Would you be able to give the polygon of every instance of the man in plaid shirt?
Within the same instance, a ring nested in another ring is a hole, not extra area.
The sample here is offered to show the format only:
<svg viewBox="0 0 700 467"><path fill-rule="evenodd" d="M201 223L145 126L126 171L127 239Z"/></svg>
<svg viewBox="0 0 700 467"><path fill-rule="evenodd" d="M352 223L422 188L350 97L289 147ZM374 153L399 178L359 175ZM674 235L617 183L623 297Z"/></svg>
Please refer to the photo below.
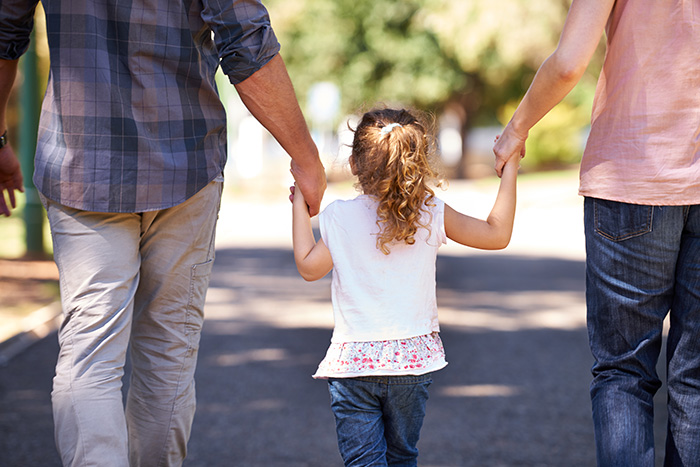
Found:
<svg viewBox="0 0 700 467"><path fill-rule="evenodd" d="M250 111L273 135L292 158L291 172L308 202L311 215L317 214L326 184L323 167L300 110L264 6L257 0L78 0L44 1L52 69L40 121L34 179L48 213L60 279L65 320L59 332L60 351L52 395L57 445L64 465L180 465L184 459L195 408L194 375L205 297L214 255L214 233L222 189L222 173L226 158L225 113L216 91L215 72L220 65ZM0 7L0 167L0 211L7 216L14 205L14 190L21 190L22 176L6 132L5 107L15 78L18 58L27 50L37 0L2 0ZM121 382L128 344L133 371L125 410L122 403ZM11 200L6 206L5 190Z"/></svg>

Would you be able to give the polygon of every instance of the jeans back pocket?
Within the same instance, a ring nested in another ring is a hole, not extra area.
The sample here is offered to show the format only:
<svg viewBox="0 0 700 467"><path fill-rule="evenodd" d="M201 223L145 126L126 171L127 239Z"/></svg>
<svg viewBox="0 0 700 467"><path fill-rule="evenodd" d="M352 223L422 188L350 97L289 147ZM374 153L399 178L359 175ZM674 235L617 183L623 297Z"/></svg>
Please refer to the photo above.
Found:
<svg viewBox="0 0 700 467"><path fill-rule="evenodd" d="M632 204L608 200L597 199L593 199L594 207L594 224L596 233L613 241L621 241L642 235L652 231L653 211L653 206Z"/></svg>

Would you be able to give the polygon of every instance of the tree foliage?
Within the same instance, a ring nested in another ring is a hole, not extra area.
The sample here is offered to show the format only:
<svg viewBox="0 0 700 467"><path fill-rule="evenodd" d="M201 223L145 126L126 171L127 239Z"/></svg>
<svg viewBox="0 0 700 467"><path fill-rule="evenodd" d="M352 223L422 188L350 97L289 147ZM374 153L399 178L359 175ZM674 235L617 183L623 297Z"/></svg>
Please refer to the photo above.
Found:
<svg viewBox="0 0 700 467"><path fill-rule="evenodd" d="M332 81L340 88L343 99L342 107L345 112L351 112L364 105L379 101L397 102L430 108L448 100L453 90L463 87L465 79L454 59L444 54L436 34L420 22L425 1L415 0L396 1L392 0L299 0L295 2L282 0L269 2L273 25L283 45L282 53L298 90L303 95L315 81Z"/></svg>
<svg viewBox="0 0 700 467"><path fill-rule="evenodd" d="M493 124L507 120L529 85L539 65L555 49L570 3L566 0L478 0L470 1L436 0L267 0L273 24L283 46L282 52L299 95L303 98L314 82L331 81L339 87L342 97L341 111L348 114L376 103L410 105L437 112L448 109L459 115L464 135L474 124ZM549 121L547 138L533 144L534 160L542 153L542 161L553 162L561 152L562 161L572 160L571 147L565 151L551 142L580 130L587 123L600 55L590 74ZM534 132L533 139L538 139L542 133Z"/></svg>

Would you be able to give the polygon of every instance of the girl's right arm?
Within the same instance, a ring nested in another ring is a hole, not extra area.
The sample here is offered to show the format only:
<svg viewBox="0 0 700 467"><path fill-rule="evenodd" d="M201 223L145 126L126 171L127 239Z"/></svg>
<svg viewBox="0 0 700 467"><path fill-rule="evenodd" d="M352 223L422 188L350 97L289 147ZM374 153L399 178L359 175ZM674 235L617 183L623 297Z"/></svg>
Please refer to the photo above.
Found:
<svg viewBox="0 0 700 467"><path fill-rule="evenodd" d="M302 192L296 185L291 190L291 196L293 207L293 246L295 262L300 275L307 281L313 281L323 278L332 268L333 264L330 252L322 239L316 244L311 225L309 210Z"/></svg>
<svg viewBox="0 0 700 467"><path fill-rule="evenodd" d="M460 213L449 206L445 204L444 224L447 237L460 244L474 248L490 250L503 249L509 244L513 227L516 203L516 187L517 173L519 166L519 157L512 157L505 165L503 169L499 189L495 203L487 219L481 220Z"/></svg>

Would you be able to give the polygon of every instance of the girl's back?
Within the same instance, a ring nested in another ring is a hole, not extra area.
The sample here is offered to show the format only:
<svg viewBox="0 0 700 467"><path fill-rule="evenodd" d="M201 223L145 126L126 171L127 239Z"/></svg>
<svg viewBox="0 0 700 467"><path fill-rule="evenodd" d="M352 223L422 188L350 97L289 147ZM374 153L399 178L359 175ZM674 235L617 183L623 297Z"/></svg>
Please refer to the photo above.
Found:
<svg viewBox="0 0 700 467"><path fill-rule="evenodd" d="M336 201L329 205L319 217L321 236L333 259L333 275L332 296L336 322L333 340L373 340L400 339L428 333L438 330L435 291L435 263L438 248L446 241L443 222L444 214L444 203L434 197L422 214L421 221L427 227L421 227L416 231L414 244L398 243L392 244L390 254L384 254L377 246L377 236L379 229L377 222L377 200L369 195L361 195L350 201Z"/></svg>
<svg viewBox="0 0 700 467"><path fill-rule="evenodd" d="M356 128L350 160L351 168L363 193L354 200L333 202L320 215L321 240L316 244L304 195L292 187L294 255L298 270L306 280L318 280L333 269L332 292L335 327L331 344L314 377L328 380L331 405L335 417L340 452L346 465L388 465L417 466L417 445L433 373L447 365L438 327L435 278L437 249L449 238L463 244L480 248L504 248L510 239L515 207L515 185L517 161L507 164L494 208L485 222L459 213L437 199L428 184L435 176L429 162L433 147L431 130L405 110L384 109L366 113Z"/></svg>

